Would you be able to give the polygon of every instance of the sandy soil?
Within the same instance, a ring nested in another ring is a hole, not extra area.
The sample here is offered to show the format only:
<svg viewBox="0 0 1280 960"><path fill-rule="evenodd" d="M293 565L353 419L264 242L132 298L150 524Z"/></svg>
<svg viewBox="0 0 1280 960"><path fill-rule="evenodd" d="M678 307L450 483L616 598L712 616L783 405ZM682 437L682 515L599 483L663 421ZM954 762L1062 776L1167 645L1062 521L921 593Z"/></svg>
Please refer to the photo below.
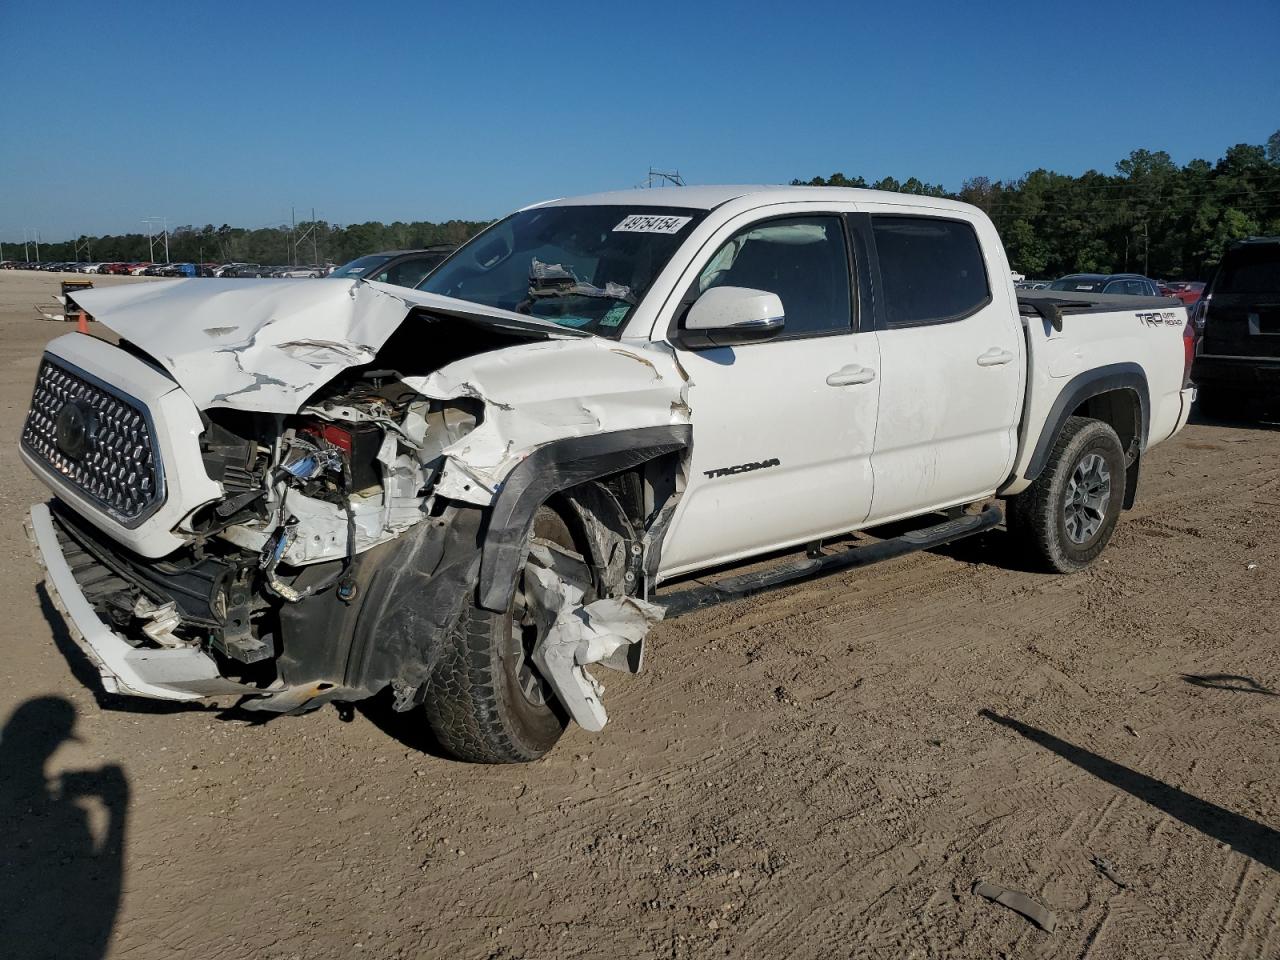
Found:
<svg viewBox="0 0 1280 960"><path fill-rule="evenodd" d="M5 955L220 960L376 957L854 957L1251 958L1280 956L1280 656L1276 615L1280 581L1280 431L1263 425L1196 423L1148 457L1138 508L1125 516L1103 563L1073 578L1024 573L1006 553L1003 532L664 624L652 633L646 674L608 677L611 725L599 736L572 729L552 756L529 767L468 767L434 755L419 723L375 707L345 716L336 709L254 725L216 710L151 704L101 695L40 592L21 526L24 508L45 494L11 450L0 461L3 645L0 719L34 698L0 740L1 891L8 912L27 910L26 940L2 939ZM11 444L21 425L40 348L64 327L33 319L29 304L50 294L57 277L0 273L0 431ZM1057 914L1053 933L969 892L979 878L1029 893ZM65 741L72 705L77 742Z"/></svg>

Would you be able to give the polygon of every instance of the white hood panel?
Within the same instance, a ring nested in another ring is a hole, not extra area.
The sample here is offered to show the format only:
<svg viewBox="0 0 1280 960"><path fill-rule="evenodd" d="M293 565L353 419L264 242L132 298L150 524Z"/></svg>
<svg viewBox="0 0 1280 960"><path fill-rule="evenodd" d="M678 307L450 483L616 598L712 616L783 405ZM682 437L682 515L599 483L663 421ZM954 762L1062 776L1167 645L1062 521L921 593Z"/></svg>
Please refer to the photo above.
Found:
<svg viewBox="0 0 1280 960"><path fill-rule="evenodd" d="M498 327L556 338L578 338L580 333L519 314L387 284L347 280L181 279L164 282L115 286L76 293L73 297L92 317L157 360L201 409L217 407L286 414L296 412L311 394L347 368L372 361L381 346L413 310L421 308L437 313L483 320Z"/></svg>

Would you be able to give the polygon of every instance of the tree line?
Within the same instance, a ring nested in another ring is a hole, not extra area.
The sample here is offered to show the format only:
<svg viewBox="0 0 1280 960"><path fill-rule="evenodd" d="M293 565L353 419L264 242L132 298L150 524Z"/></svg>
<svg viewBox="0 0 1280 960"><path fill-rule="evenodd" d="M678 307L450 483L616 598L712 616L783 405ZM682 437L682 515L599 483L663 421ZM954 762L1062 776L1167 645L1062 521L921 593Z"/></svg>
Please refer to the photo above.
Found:
<svg viewBox="0 0 1280 960"><path fill-rule="evenodd" d="M901 184L891 177L872 183L838 173L792 184L863 187L958 199L981 207L993 220L1002 237L1013 269L1030 277L1051 278L1074 272L1136 272L1164 279L1206 279L1231 241L1251 236L1280 235L1280 134L1277 130L1264 145L1237 144L1215 162L1196 158L1179 168L1165 151L1136 150L1115 165L1114 175L1091 170L1075 177L1040 168L1011 181L993 181L983 176L966 180L958 193L912 178Z"/></svg>
<svg viewBox="0 0 1280 960"><path fill-rule="evenodd" d="M957 193L913 177L903 182L889 176L874 182L838 173L792 184L860 187L958 199L979 206L992 217L1004 241L1013 269L1032 277L1054 277L1073 272L1136 272L1167 279L1205 279L1230 241L1253 235L1280 235L1280 134L1278 130L1264 145L1237 144L1215 162L1196 158L1179 168L1165 151L1135 150L1108 174L1090 170L1076 177L1039 168L1018 179L1001 181L979 176L966 180ZM336 225L321 221L250 229L228 226L179 226L169 233L169 259L174 262L339 263L379 250L461 243L487 225L484 221L453 220ZM164 258L162 237L133 233L40 245L42 260L140 261ZM9 244L5 256L21 256L21 245Z"/></svg>
<svg viewBox="0 0 1280 960"><path fill-rule="evenodd" d="M359 256L380 250L420 248L443 244L459 244L477 233L488 222L455 220L444 222L368 222L341 226L319 221L249 229L227 225L177 226L168 232L168 258L170 262L236 262L278 265L324 263L344 263ZM40 258L44 261L136 262L165 260L164 233L157 231L150 239L146 233L80 237L73 241L40 244ZM5 258L22 258L23 245L6 243Z"/></svg>

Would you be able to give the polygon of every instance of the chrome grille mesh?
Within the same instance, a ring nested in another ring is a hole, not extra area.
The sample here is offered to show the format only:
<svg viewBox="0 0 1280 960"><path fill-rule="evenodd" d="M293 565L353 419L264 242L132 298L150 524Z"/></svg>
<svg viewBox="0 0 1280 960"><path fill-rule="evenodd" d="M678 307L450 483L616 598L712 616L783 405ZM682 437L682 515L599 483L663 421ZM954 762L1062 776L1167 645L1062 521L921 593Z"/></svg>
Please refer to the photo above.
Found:
<svg viewBox="0 0 1280 960"><path fill-rule="evenodd" d="M22 445L53 472L125 526L135 525L160 506L163 499L163 476L156 454L150 421L144 409L82 373L46 357L40 365L30 409L21 437ZM84 432L83 449L69 456L66 442L58 443L59 417L70 403L84 412L81 421L91 425Z"/></svg>

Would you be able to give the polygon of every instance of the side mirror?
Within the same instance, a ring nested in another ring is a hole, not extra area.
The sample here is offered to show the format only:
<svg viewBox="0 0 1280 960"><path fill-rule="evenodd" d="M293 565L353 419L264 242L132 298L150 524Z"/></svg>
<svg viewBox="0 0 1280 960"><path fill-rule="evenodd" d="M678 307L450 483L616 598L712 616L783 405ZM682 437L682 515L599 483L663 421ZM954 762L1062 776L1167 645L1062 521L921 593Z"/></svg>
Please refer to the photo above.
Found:
<svg viewBox="0 0 1280 960"><path fill-rule="evenodd" d="M703 349L752 343L771 339L783 331L785 325L783 304L777 294L756 289L730 286L708 288L690 307L679 334L679 345L688 349Z"/></svg>

